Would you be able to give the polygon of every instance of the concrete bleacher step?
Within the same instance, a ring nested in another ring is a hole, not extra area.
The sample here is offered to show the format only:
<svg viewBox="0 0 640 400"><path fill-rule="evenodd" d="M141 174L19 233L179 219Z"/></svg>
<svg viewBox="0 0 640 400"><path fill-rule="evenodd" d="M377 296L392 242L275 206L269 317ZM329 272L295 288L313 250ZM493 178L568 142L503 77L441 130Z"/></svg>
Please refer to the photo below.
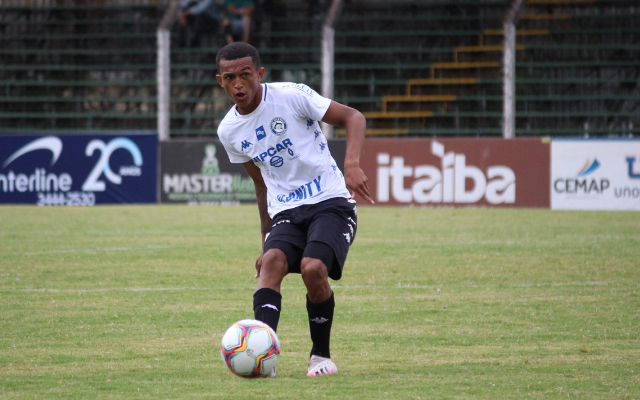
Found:
<svg viewBox="0 0 640 400"><path fill-rule="evenodd" d="M433 117L433 111L399 111L393 112L377 111L375 112L362 112L366 119L403 119L424 118Z"/></svg>
<svg viewBox="0 0 640 400"><path fill-rule="evenodd" d="M505 50L503 45L478 45L476 46L461 46L455 47L453 51L454 57L454 62L457 63L459 62L459 57L461 53L474 53L475 56L479 53L501 53ZM515 51L521 51L525 49L525 44L516 44ZM495 58L495 54L490 54L488 55Z"/></svg>
<svg viewBox="0 0 640 400"><path fill-rule="evenodd" d="M451 102L456 101L456 96L452 95L389 95L383 97L381 111L384 112L413 111L422 111L420 110L415 110L415 108L420 108L423 103L434 103ZM396 109L392 110L390 109L390 105L394 105ZM411 110L401 109L402 108L411 108Z"/></svg>
<svg viewBox="0 0 640 400"><path fill-rule="evenodd" d="M436 77L436 71L440 71L440 76L448 71L461 71L465 74L469 74L469 70L488 69L499 68L501 64L500 61L472 61L468 62L447 62L433 63L430 69L431 77L434 78Z"/></svg>

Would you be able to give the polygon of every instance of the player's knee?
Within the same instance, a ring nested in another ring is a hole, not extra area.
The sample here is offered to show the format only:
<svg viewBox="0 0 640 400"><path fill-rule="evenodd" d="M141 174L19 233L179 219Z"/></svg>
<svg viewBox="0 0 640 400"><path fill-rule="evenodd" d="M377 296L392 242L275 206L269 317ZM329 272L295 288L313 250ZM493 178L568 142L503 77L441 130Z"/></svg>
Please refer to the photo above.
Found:
<svg viewBox="0 0 640 400"><path fill-rule="evenodd" d="M325 265L321 260L307 257L303 259L301 265L301 273L302 277L305 282L310 282L322 280L326 280L328 275L327 267Z"/></svg>
<svg viewBox="0 0 640 400"><path fill-rule="evenodd" d="M272 248L263 256L262 265L262 272L276 275L284 277L287 273L288 267L286 256L282 250L276 248Z"/></svg>

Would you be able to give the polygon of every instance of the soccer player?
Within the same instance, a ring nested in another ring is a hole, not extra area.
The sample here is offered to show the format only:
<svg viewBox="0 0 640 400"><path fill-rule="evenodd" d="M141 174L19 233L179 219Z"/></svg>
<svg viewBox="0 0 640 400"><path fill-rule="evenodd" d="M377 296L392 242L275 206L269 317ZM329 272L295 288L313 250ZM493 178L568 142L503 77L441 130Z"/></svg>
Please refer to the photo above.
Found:
<svg viewBox="0 0 640 400"><path fill-rule="evenodd" d="M330 357L330 336L335 304L328 278L340 280L348 250L354 239L357 227L355 192L372 204L366 176L358 164L364 137L366 120L360 112L321 96L306 85L293 83L261 83L265 70L260 65L259 54L253 46L238 41L224 47L217 53L218 81L235 104L219 124L218 135L232 163L242 163L254 182L260 217L263 249L255 263L258 284L253 299L255 319L263 321L276 331L281 311L281 283L287 273L300 273L307 290L307 306L312 344L307 376L337 373L337 368ZM329 151L326 139L320 129L319 121L346 127L347 147L343 175Z"/></svg>

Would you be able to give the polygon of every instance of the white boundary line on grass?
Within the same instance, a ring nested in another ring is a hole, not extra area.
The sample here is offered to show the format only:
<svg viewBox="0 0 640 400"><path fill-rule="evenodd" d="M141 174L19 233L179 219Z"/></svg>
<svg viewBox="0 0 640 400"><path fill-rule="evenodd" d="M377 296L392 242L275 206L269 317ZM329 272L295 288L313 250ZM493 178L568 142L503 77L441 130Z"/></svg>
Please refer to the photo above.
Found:
<svg viewBox="0 0 640 400"><path fill-rule="evenodd" d="M31 252L14 252L8 254L15 255L23 255L27 256L38 255L52 254L71 253L84 253L107 252L125 251L146 250L153 250L170 248L175 246L167 245L147 245L145 246L121 247L91 248L89 249L66 249L50 250Z"/></svg>
<svg viewBox="0 0 640 400"><path fill-rule="evenodd" d="M64 289L42 288L20 289L0 289L0 292L33 292L70 293L93 292L114 292L118 291L127 292L147 292L170 291L206 291L241 290L247 289L247 287L162 287L158 288L114 288L92 289ZM371 285L333 285L332 289L434 289L440 292L442 288L447 286L439 285L420 285L399 284L391 286ZM566 283L548 283L514 284L510 286L516 288L541 287L580 286L607 286L611 283L603 282L570 282ZM283 286L281 290L304 290L305 286ZM489 285L469 285L470 288L477 288L490 287Z"/></svg>

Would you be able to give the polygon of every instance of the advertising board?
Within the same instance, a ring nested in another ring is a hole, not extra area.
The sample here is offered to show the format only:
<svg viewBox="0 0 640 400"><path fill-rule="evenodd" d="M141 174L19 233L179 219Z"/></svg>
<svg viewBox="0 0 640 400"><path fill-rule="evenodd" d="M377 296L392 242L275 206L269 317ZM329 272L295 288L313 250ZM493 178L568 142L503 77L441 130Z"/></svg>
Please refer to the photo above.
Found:
<svg viewBox="0 0 640 400"><path fill-rule="evenodd" d="M217 139L199 140L190 140L186 139L160 143L161 164L160 179L160 202L165 203L178 203L196 205L216 205L237 204L256 201L255 188L252 180L247 173L242 164L231 163L222 144ZM329 146L333 156L341 166L344 162L344 153L347 147L344 140L331 140Z"/></svg>
<svg viewBox="0 0 640 400"><path fill-rule="evenodd" d="M552 209L579 210L640 210L640 140L557 139L551 142L551 180L550 185Z"/></svg>
<svg viewBox="0 0 640 400"><path fill-rule="evenodd" d="M160 184L160 202L165 203L172 203L212 205L239 204L243 202L256 202L256 196L253 181L246 172L242 164L235 164L231 163L221 143L217 140L173 140L169 142L162 142L160 146L161 161Z"/></svg>
<svg viewBox="0 0 640 400"><path fill-rule="evenodd" d="M369 179L369 187L376 205L405 205L443 207L549 207L549 144L539 139L517 139L511 140L470 138L466 139L367 139L364 146L361 166Z"/></svg>
<svg viewBox="0 0 640 400"><path fill-rule="evenodd" d="M114 203L155 203L157 199L157 133L117 133L119 134L4 135L0 136L0 204L19 204L85 206Z"/></svg>

